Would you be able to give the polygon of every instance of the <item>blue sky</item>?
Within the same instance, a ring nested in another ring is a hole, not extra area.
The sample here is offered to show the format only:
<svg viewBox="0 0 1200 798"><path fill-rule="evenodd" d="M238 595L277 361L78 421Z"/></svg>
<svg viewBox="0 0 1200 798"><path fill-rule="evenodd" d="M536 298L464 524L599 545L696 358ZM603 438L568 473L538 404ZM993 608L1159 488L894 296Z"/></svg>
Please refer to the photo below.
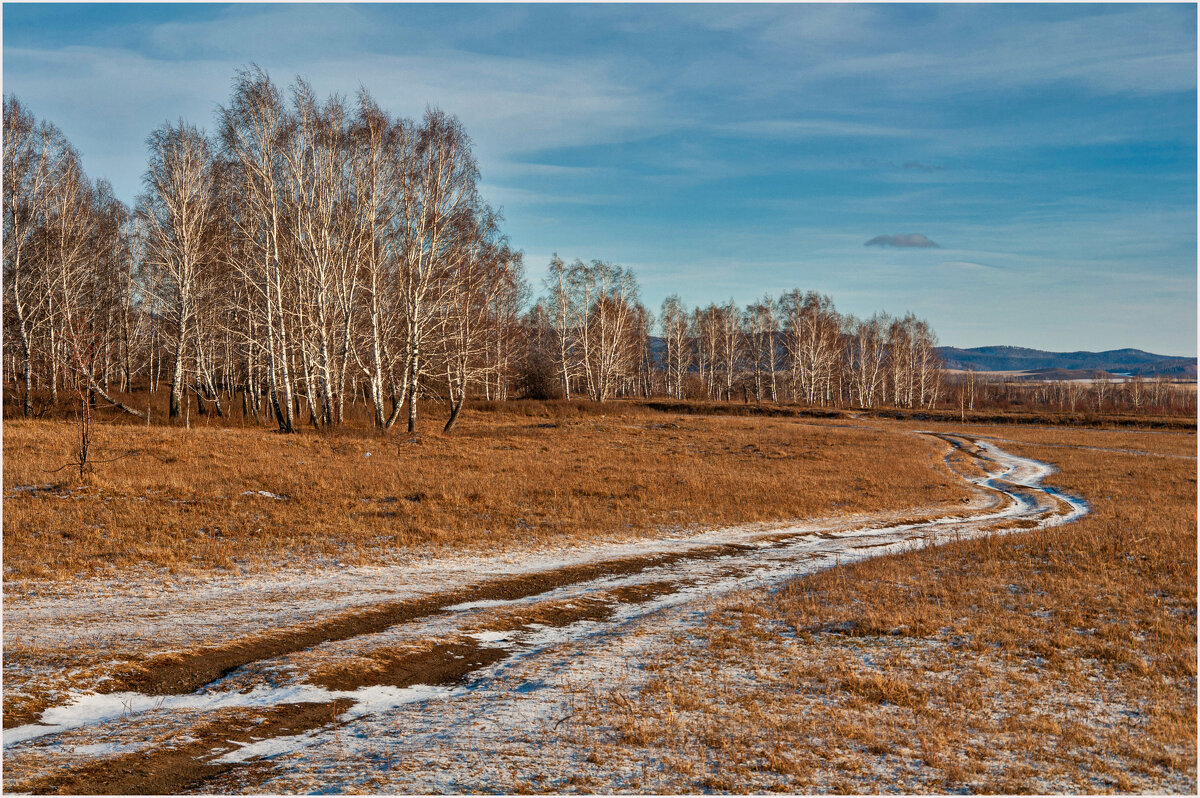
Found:
<svg viewBox="0 0 1200 798"><path fill-rule="evenodd" d="M24 5L3 6L3 89L61 127L81 152L90 175L110 178L120 198L133 202L144 170L146 134L165 120L182 117L211 129L236 67L257 61L282 85L302 74L321 92L353 94L361 83L392 113L415 117L432 104L460 116L476 143L484 196L506 213L505 227L536 287L551 254L616 261L636 270L650 308L675 291L690 305L732 299L742 302L795 287L830 293L843 313L913 312L929 320L945 345L1005 344L1059 350L1137 347L1165 354L1196 355L1197 201L1196 7L1192 5Z"/></svg>

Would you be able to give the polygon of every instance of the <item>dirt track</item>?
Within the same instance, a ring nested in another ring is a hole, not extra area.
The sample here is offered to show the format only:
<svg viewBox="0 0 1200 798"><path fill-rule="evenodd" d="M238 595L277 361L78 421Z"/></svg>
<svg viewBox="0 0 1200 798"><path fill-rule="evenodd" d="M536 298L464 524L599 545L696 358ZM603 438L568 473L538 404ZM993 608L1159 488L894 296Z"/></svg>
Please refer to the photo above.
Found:
<svg viewBox="0 0 1200 798"><path fill-rule="evenodd" d="M334 615L317 621L238 638L224 644L156 657L101 684L102 694L79 696L67 707L48 707L37 725L33 716L5 718L5 770L39 774L4 786L14 792L136 793L196 791L233 771L254 771L245 763L284 754L326 729L436 696L450 705L517 662L534 663L546 652L598 636L619 635L632 623L690 606L738 586L778 584L801 573L847 561L996 531L1069 521L1087 511L1084 503L1039 486L1049 467L1006 453L987 442L938 434L950 449L966 455L974 466L958 474L978 487L981 499L966 513L959 507L866 525L801 527L757 532L736 541L602 560L484 581L459 589ZM110 736L155 740L114 756L63 756L64 749L94 751L100 733ZM231 713L230 723L213 722L212 711ZM461 722L465 709L448 713L447 724Z"/></svg>

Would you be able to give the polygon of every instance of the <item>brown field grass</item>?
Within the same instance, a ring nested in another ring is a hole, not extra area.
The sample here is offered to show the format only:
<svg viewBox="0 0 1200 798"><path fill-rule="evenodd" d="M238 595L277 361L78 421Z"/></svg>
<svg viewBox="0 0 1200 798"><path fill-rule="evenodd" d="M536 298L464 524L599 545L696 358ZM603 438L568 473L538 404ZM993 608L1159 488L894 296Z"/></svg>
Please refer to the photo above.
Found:
<svg viewBox="0 0 1200 798"><path fill-rule="evenodd" d="M633 405L656 411L694 415L717 415L814 418L827 419L881 419L908 421L1011 425L1044 425L1057 426L1195 430L1197 425L1196 414L1182 410L1174 414L1120 412L1060 411L1052 408L1022 409L1003 409L991 408L966 411L955 409L911 409L883 407L866 409L815 407L786 402L777 404L769 403L725 402L663 399L632 400Z"/></svg>
<svg viewBox="0 0 1200 798"><path fill-rule="evenodd" d="M776 593L748 591L721 601L692 645L678 645L647 667L654 673L642 689L620 692L583 710L603 732L593 742L600 756L634 747L663 770L657 783L679 790L883 792L1192 792L1196 790L1196 461L1073 448L1083 446L1174 452L1181 445L1169 435L1010 428L1005 434L1029 442L1004 448L1054 463L1063 470L1046 481L1087 498L1094 512L1077 523L874 559L804 577ZM1183 446L1195 453L1194 435Z"/></svg>
<svg viewBox="0 0 1200 798"><path fill-rule="evenodd" d="M1184 428L1157 431L1023 426L1007 422L966 429L1063 469L1047 481L1088 499L1095 512L1076 524L895 555L813 574L778 592L747 591L720 601L696 636L679 639L644 664L652 677L640 688L583 697L572 723L598 764L634 757L662 771L653 783L664 790L877 792L882 791L1195 791L1196 765L1196 434ZM915 429L964 430L932 419L738 417L729 406L698 407L687 414L625 402L608 404L515 402L477 405L452 434L377 434L360 429L286 436L223 422L132 430L126 423L97 424L94 457L103 461L80 484L72 470L46 473L71 459L77 429L66 420L8 420L4 433L5 580L74 578L151 568L197 574L317 562L368 563L416 549L479 551L635 537L682 528L912 508L962 501L967 491L942 465L943 447ZM487 630L606 613L603 602L496 612ZM349 663L393 676L412 668L407 652L398 648L390 659ZM348 679L345 666L314 674L336 685ZM446 668L458 667L461 651L447 648ZM79 675L81 662L63 659L63 671ZM579 789L601 789L604 782L579 781Z"/></svg>
<svg viewBox="0 0 1200 798"><path fill-rule="evenodd" d="M92 459L100 461L81 483L74 468L49 472L72 459L78 428L69 422L10 420L4 425L4 578L65 579L139 566L188 572L260 567L315 558L342 563L370 562L416 547L487 551L505 547L636 536L691 527L789 519L960 501L967 493L941 468L938 444L905 433L811 425L788 419L676 416L621 404L599 407L577 404L514 403L466 415L453 434L378 434L362 430L284 436L262 429L212 426L131 428L123 424L94 424Z"/></svg>

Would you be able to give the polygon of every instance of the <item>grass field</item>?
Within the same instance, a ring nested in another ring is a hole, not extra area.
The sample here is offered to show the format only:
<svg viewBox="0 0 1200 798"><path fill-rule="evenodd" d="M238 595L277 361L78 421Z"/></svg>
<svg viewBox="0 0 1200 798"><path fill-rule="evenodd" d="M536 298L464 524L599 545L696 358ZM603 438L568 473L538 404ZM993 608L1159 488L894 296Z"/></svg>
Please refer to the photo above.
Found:
<svg viewBox="0 0 1200 798"><path fill-rule="evenodd" d="M362 431L284 436L264 430L222 427L182 429L95 425L94 460L132 455L96 466L82 484L73 468L47 473L71 459L77 430L64 422L10 420L4 425L4 560L6 579L69 579L133 567L197 573L318 560L362 564L419 546L448 552L656 534L664 530L876 510L955 501L965 495L961 486L936 471L936 448L902 433L798 424L794 420L674 416L619 405L606 415L581 415L571 407L468 414L454 434L378 435Z"/></svg>
<svg viewBox="0 0 1200 798"><path fill-rule="evenodd" d="M596 724L612 728L594 744L641 748L670 773L663 781L678 790L790 791L1193 792L1196 784L1196 473L1194 435L982 428L971 432L1026 441L1006 448L1059 465L1053 484L1089 499L1094 513L1075 524L875 559L803 577L779 592L748 591L729 596L714 609L691 647L664 650L651 679L636 690L617 691L593 708Z"/></svg>
<svg viewBox="0 0 1200 798"><path fill-rule="evenodd" d="M578 643L551 646L584 674L564 681L568 722L511 727L498 709L494 745L524 747L490 788L505 791L788 791L1193 792L1196 784L1196 436L1194 430L1061 427L1047 424L958 425L934 420L731 415L737 406L684 413L622 403L612 406L516 403L469 414L453 435L275 433L229 426L183 428L96 426L95 469L81 482L70 469L46 473L71 458L76 430L66 422L9 420L4 430L5 717L22 724L75 689L138 689L153 695L186 695L236 667L234 685L291 679L338 689L452 678L479 655L501 656L469 636L443 637L444 605L485 601L463 618L471 635L536 635L582 623L609 623L614 613L702 583L755 572L771 522L822 517L836 533L874 512L884 525L980 509L979 493L957 475L979 478L981 462L917 430L956 431L1061 468L1049 482L1090 502L1093 513L1072 524L905 551L817 571L775 590L722 590L692 604L687 615L653 614L599 649ZM217 715L150 714L146 725L113 723L5 757L6 785L89 792L112 777L128 791L179 789L181 763L223 744ZM436 724L444 708L324 726L346 703L232 710L248 742L254 729L314 729L337 740L286 766L196 766L211 789L257 792L359 785L353 789L456 791L482 782L396 781L400 773L374 770L378 749L352 754L359 738L411 747L406 723ZM495 701L523 685L557 683L535 659L496 682ZM682 531L758 522L769 525L722 538L660 545ZM430 774L460 756L436 732L430 739ZM66 752L105 748L130 752L114 759ZM155 767L156 782L126 776ZM478 586L484 566L502 570Z"/></svg>

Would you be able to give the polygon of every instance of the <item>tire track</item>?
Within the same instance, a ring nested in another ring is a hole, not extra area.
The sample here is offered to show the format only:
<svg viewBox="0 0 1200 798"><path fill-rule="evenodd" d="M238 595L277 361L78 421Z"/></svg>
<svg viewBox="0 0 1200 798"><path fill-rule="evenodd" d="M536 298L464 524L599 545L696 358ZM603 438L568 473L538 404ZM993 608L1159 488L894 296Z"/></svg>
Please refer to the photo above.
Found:
<svg viewBox="0 0 1200 798"><path fill-rule="evenodd" d="M979 465L986 476L956 475L997 497L996 506L986 511L819 533L801 530L766 533L754 541L596 562L490 581L441 595L394 603L310 625L152 661L143 669L118 675L105 691L127 703L123 718L104 712L100 695L79 695L73 705L42 712L42 724L73 717L82 723L54 726L29 724L5 731L5 746L31 747L66 730L104 724L136 725L139 716L164 715L163 698L155 705L151 696L168 696L165 711L217 702L263 713L265 720L250 740L222 736L221 729L187 728L191 742L93 762L59 775L14 786L25 792L105 792L111 783L127 793L185 791L253 759L308 742L331 718L381 712L430 694L447 697L465 693L496 669L537 656L550 645L600 634L617 634L630 620L749 584L776 584L816 568L988 532L1071 521L1088 511L1085 503L1040 484L1054 469L1039 461L1013 455L980 438L943 433L917 433L938 438L948 445L945 461L957 450ZM306 727L291 721L285 706L311 707L305 718L326 719ZM335 664L320 674L304 670L306 656ZM345 654L356 646L367 648L370 667L363 667ZM180 768L182 750L205 767ZM167 772L192 773L190 780L164 782ZM281 711L288 722L269 721Z"/></svg>

